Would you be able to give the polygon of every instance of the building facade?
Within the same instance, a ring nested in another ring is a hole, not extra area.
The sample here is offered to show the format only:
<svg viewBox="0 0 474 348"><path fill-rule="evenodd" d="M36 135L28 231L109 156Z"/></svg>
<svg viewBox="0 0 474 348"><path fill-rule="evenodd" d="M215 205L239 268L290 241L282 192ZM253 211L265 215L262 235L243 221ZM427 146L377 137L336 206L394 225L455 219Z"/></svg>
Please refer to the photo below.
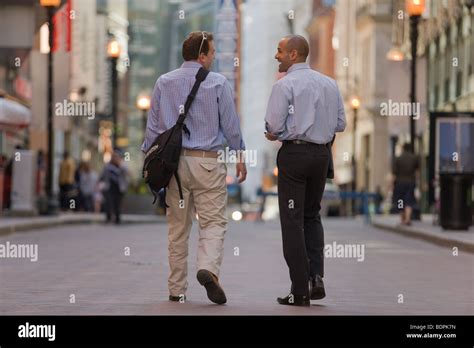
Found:
<svg viewBox="0 0 474 348"><path fill-rule="evenodd" d="M401 22L406 18L401 2L386 0L367 0L354 2L341 0L336 5L335 41L338 43L336 53L336 78L344 98L348 125L345 132L339 137L335 156L336 174L336 182L349 190L355 177L356 189L372 192L380 189L385 197L390 197L392 188L391 164L394 158L400 151L402 144L409 141L409 115L390 111L394 105L400 106L410 102L410 64L409 60L399 61L390 61L387 57L387 52L392 48L395 24L401 11ZM420 109L420 116L416 122L417 148L422 146L421 137L424 132L427 117L426 98L426 62L422 57L418 59L417 72L417 99ZM353 109L350 102L354 96L361 102L358 110ZM354 153L356 168L355 175L352 169L351 158ZM356 131L354 135L354 119L356 119Z"/></svg>

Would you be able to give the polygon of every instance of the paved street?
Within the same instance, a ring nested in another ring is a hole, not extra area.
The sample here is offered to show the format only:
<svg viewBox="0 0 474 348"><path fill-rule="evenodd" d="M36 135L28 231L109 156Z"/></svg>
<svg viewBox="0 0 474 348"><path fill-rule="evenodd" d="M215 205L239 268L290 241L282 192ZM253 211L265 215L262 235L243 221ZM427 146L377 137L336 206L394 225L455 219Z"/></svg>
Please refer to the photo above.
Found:
<svg viewBox="0 0 474 348"><path fill-rule="evenodd" d="M247 222L231 223L226 237L224 262L220 281L227 293L228 303L224 307L209 303L204 290L195 279L195 266L197 227L192 230L189 263L189 286L187 303L172 303L167 300L167 224L128 224L119 226L96 224L63 226L7 235L0 238L0 244L38 244L38 261L9 258L0 259L0 314L31 315L43 314L90 315L109 315L211 314L228 315L242 314L281 315L293 314L310 315L422 314L427 315L474 314L474 255L461 252L455 257L450 249L365 226L361 220L325 219L326 244L359 244L364 246L363 262L353 258L326 258L325 284L328 296L324 300L312 302L311 308L295 308L278 305L275 300L277 296L287 294L289 287L288 272L282 253L279 224L275 222L259 223ZM70 303L71 294L75 295L75 303ZM238 255L233 254L238 247Z"/></svg>

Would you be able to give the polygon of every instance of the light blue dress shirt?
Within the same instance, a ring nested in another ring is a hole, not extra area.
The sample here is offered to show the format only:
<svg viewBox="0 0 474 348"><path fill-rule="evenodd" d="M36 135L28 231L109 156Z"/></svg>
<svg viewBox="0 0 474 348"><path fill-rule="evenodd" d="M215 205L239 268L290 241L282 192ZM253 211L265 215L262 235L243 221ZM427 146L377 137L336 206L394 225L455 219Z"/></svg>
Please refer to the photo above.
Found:
<svg viewBox="0 0 474 348"><path fill-rule="evenodd" d="M267 131L278 136L278 140L293 140L297 139L319 144L325 144L331 141L336 132L342 132L345 128L346 124L344 106L338 87L334 80L312 69L305 63L296 63L289 68L286 75L274 84L269 100L265 118Z"/></svg>
<svg viewBox="0 0 474 348"><path fill-rule="evenodd" d="M237 114L234 102L232 87L223 75L211 71L201 85L185 119L185 123L190 132L190 137L183 133L183 148L210 151L217 151L223 148L225 138L231 150L245 150L245 145L241 134L239 118ZM154 87L151 103L151 107L148 116L145 138L141 148L144 153L148 150L158 135L175 125L180 113L180 106L184 107L187 98L195 82L195 77L201 65L197 62L187 61L182 64L180 68L172 71L159 77Z"/></svg>

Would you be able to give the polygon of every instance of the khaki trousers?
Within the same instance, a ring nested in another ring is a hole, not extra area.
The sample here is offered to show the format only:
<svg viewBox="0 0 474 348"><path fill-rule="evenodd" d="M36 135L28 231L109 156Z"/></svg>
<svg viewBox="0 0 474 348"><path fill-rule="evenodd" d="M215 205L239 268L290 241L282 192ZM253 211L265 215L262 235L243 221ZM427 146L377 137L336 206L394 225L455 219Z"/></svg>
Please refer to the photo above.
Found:
<svg viewBox="0 0 474 348"><path fill-rule="evenodd" d="M216 158L206 158L186 156L181 155L178 170L184 200L180 201L178 186L175 177L173 177L166 192L167 216L169 231L168 235L169 243L168 247L170 271L168 280L169 294L173 296L185 295L188 286L187 277L187 267L188 243L193 217L198 216L199 230L199 239L197 255L197 270L205 269L218 276L223 257L223 246L227 223L226 211L227 197L226 179L227 171L225 163L218 163Z"/></svg>

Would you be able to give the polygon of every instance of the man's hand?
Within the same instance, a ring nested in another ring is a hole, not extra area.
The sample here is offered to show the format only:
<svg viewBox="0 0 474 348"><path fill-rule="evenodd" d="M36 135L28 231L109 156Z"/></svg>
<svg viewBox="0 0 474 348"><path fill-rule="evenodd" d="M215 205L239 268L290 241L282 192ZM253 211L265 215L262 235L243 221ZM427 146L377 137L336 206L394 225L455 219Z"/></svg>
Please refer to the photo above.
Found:
<svg viewBox="0 0 474 348"><path fill-rule="evenodd" d="M239 178L238 183L243 183L241 182L245 181L247 175L247 171L245 163L237 163L236 166L236 174L238 178Z"/></svg>
<svg viewBox="0 0 474 348"><path fill-rule="evenodd" d="M273 134L269 132L266 132L265 135L266 138L271 141L274 141L278 139L278 136Z"/></svg>

